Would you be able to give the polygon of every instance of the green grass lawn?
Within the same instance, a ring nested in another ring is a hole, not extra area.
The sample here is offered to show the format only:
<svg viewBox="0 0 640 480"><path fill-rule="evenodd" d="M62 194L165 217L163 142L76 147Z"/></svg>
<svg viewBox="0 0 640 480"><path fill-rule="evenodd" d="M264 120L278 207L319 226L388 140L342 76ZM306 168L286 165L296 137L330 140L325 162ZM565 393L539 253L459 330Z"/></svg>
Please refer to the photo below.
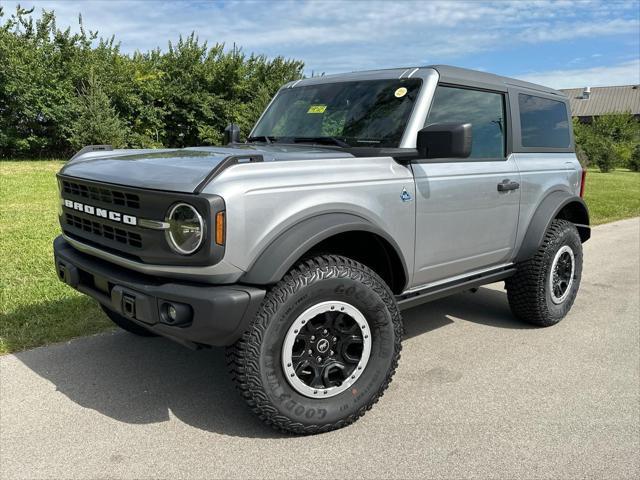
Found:
<svg viewBox="0 0 640 480"><path fill-rule="evenodd" d="M57 216L58 197L55 176L63 162L49 161L21 161L17 162L0 162L0 251L2 262L0 281L1 298L0 313L0 354L12 352L105 330L113 327L93 300L77 293L57 280L53 267L52 242L59 231ZM586 187L586 200L590 208L592 225L640 215L640 174L626 171L618 171L606 174L589 170Z"/></svg>
<svg viewBox="0 0 640 480"><path fill-rule="evenodd" d="M0 353L12 352L101 331L111 327L111 323L93 301L69 288L57 279L53 265L52 242L59 231L57 216L58 197L55 173L62 167L62 162L46 161L23 161L19 162L0 162L0 253L2 261L0 280L1 301L0 308Z"/></svg>
<svg viewBox="0 0 640 480"><path fill-rule="evenodd" d="M592 226L640 215L640 173L623 170L618 170L608 173L602 173L597 170L589 169L586 177L585 200L589 208Z"/></svg>

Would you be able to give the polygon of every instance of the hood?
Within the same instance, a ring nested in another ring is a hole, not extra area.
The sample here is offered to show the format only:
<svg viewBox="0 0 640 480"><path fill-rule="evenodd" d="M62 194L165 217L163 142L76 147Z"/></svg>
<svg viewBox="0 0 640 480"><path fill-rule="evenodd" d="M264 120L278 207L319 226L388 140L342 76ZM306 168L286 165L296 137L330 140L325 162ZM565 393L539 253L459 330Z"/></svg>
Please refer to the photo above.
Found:
<svg viewBox="0 0 640 480"><path fill-rule="evenodd" d="M262 155L265 161L300 160L331 158L348 158L353 156L348 153L330 149L301 145L261 145L245 144L228 147L203 147L179 149L147 150L121 150L89 152L68 162L59 173L63 175L101 182L134 187L186 193L193 193L198 185L229 155L255 154Z"/></svg>

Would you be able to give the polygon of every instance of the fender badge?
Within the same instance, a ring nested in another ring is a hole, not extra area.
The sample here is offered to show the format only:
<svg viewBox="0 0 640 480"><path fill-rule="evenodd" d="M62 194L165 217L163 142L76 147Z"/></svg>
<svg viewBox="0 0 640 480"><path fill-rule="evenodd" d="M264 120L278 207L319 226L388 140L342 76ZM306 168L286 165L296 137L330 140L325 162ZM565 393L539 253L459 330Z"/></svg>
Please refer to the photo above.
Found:
<svg viewBox="0 0 640 480"><path fill-rule="evenodd" d="M407 202L411 201L412 198L410 194L406 189L404 186L400 196L400 197L403 202Z"/></svg>

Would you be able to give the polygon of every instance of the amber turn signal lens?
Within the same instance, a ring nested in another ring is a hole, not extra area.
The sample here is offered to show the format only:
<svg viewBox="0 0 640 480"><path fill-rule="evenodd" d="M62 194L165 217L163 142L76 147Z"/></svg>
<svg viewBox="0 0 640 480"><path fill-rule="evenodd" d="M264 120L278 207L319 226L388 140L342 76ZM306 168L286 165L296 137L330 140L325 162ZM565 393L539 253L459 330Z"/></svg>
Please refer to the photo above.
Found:
<svg viewBox="0 0 640 480"><path fill-rule="evenodd" d="M225 212L217 212L216 217L215 242L215 243L219 245L224 245L225 237Z"/></svg>

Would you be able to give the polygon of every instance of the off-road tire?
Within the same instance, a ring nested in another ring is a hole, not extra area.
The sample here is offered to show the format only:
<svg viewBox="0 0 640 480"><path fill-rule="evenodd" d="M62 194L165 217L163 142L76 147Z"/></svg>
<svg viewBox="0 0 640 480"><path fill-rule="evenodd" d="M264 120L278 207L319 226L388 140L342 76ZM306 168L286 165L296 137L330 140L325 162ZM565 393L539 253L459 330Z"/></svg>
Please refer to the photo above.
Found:
<svg viewBox="0 0 640 480"><path fill-rule="evenodd" d="M509 305L514 316L521 320L534 325L545 327L554 325L564 318L571 308L577 295L581 278L583 257L581 240L576 228L572 223L565 220L554 220L546 232L541 246L533 257L517 266L517 273L505 281ZM563 246L567 246L573 251L575 267L572 283L567 297L559 304L554 303L551 298L551 288L550 275L554 257Z"/></svg>
<svg viewBox="0 0 640 480"><path fill-rule="evenodd" d="M102 304L101 307L105 314L118 326L124 330L133 334L144 337L154 337L158 335L135 323L129 319L109 309Z"/></svg>
<svg viewBox="0 0 640 480"><path fill-rule="evenodd" d="M348 258L332 255L322 255L302 262L287 273L285 277L268 292L255 318L249 328L235 344L227 348L227 364L237 387L254 413L267 424L280 431L297 434L313 434L337 429L353 423L375 404L389 385L400 358L401 342L403 331L401 317L392 292L382 279L367 267ZM359 309L365 317L370 327L372 344L370 357L361 375L350 388L330 398L310 398L297 392L287 380L281 361L283 343L286 333L297 317L309 307L324 301L340 301L348 303Z"/></svg>

